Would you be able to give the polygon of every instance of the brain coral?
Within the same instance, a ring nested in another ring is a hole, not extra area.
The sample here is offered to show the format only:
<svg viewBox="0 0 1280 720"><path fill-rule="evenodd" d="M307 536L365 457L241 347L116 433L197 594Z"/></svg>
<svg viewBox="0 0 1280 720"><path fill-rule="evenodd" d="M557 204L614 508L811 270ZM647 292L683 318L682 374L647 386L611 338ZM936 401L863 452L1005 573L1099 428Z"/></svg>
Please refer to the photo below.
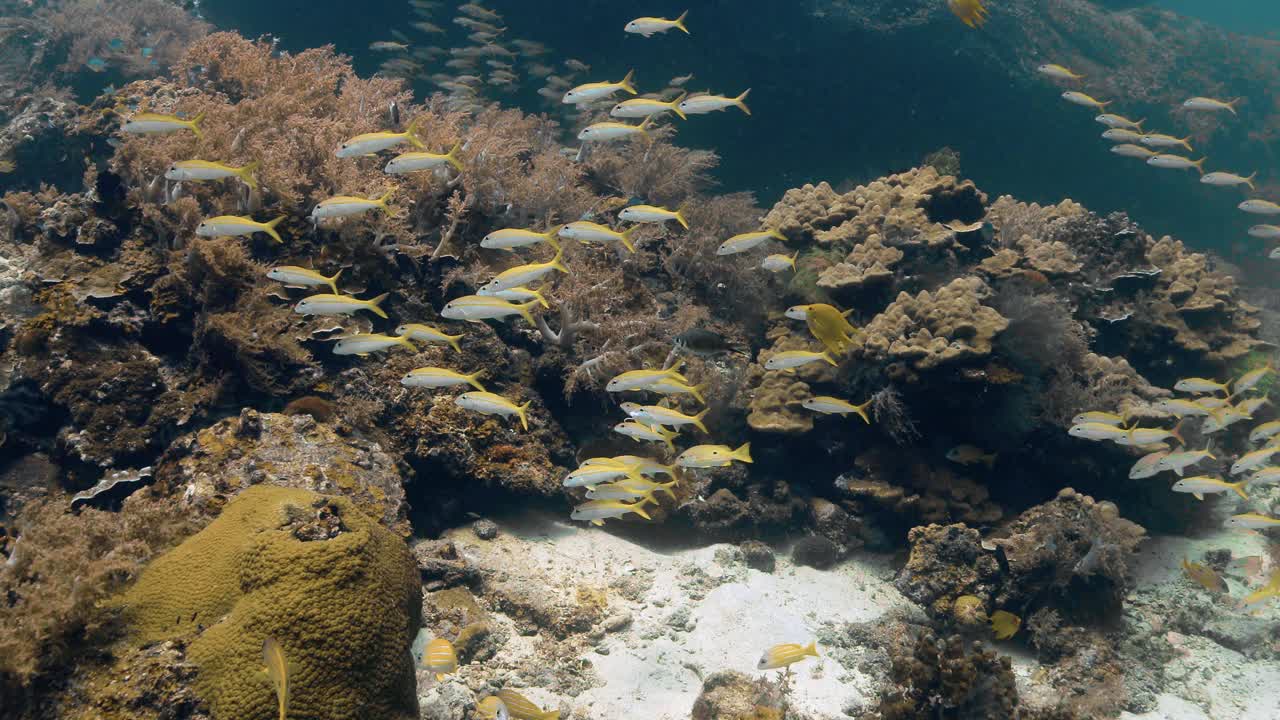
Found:
<svg viewBox="0 0 1280 720"><path fill-rule="evenodd" d="M324 719L416 717L414 666L409 647L420 624L420 591L415 564L403 540L354 508L348 500L297 489L261 485L250 488L231 501L212 524L148 566L137 583L120 600L136 639L143 643L190 635L188 658L199 668L195 688L218 719L276 717L276 693L263 672L262 640L276 638L292 665L290 718Z"/></svg>

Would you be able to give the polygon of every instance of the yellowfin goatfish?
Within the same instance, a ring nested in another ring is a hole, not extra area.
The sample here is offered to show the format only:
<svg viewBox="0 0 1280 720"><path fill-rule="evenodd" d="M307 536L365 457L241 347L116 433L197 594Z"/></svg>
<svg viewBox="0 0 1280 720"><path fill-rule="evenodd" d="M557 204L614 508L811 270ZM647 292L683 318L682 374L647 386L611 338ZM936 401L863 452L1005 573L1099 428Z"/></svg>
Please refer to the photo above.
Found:
<svg viewBox="0 0 1280 720"><path fill-rule="evenodd" d="M589 500L608 501L606 500L627 501L642 500L647 503L658 504L652 490L630 485L625 482L593 485L586 492L586 496Z"/></svg>
<svg viewBox="0 0 1280 720"><path fill-rule="evenodd" d="M795 264L799 251L797 251L790 256L783 254L773 254L769 255L762 260L760 267L770 272L777 273L789 269L794 272L796 269Z"/></svg>
<svg viewBox="0 0 1280 720"><path fill-rule="evenodd" d="M281 216L265 223L256 221L249 217L237 216L217 216L203 221L196 227L196 234L203 237L224 237L249 236L259 232L266 233L279 243L283 243L282 239L275 229L287 216Z"/></svg>
<svg viewBox="0 0 1280 720"><path fill-rule="evenodd" d="M1205 494L1216 494L1234 490L1242 499L1248 500L1248 496L1243 488L1250 481L1244 480L1234 483L1226 482L1220 479L1208 476L1198 476L1180 480L1173 485L1171 489L1175 492L1190 493L1199 500L1203 500Z"/></svg>
<svg viewBox="0 0 1280 720"><path fill-rule="evenodd" d="M1178 380L1174 386L1174 390L1199 394L1219 392L1230 395L1228 386L1226 384L1203 378L1192 377Z"/></svg>
<svg viewBox="0 0 1280 720"><path fill-rule="evenodd" d="M745 115L752 115L744 101L750 91L750 87L735 97L730 97L708 94L693 95L680 102L678 106L684 114L704 114L725 109L732 106L737 106Z"/></svg>
<svg viewBox="0 0 1280 720"><path fill-rule="evenodd" d="M396 334L415 341L430 343L437 343L441 342L449 344L456 351L461 352L459 341L464 335L450 335L439 329L430 325L409 323L399 325L395 330Z"/></svg>
<svg viewBox="0 0 1280 720"><path fill-rule="evenodd" d="M677 431L670 431L660 426L651 426L635 420L627 420L617 424L613 427L613 431L637 441L664 442L673 452L675 448L673 440L677 435Z"/></svg>
<svg viewBox="0 0 1280 720"><path fill-rule="evenodd" d="M1262 424L1254 428L1249 435L1250 442L1258 442L1266 440L1280 433L1280 420L1274 420Z"/></svg>
<svg viewBox="0 0 1280 720"><path fill-rule="evenodd" d="M1249 371L1241 375L1233 384L1233 394L1238 394L1253 389L1268 375L1277 372L1268 361L1264 366Z"/></svg>
<svg viewBox="0 0 1280 720"><path fill-rule="evenodd" d="M827 414L842 414L855 413L864 420L867 425L872 424L866 412L873 400L869 400L861 405L855 405L842 399L829 396L814 396L801 402L803 408Z"/></svg>
<svg viewBox="0 0 1280 720"><path fill-rule="evenodd" d="M1084 93L1075 91L1068 91L1061 94L1062 98L1074 104L1101 109L1107 107L1111 102L1102 102Z"/></svg>
<svg viewBox="0 0 1280 720"><path fill-rule="evenodd" d="M1130 143L1140 143L1145 134L1132 130L1120 128L1113 128L1103 132L1102 137L1113 142Z"/></svg>
<svg viewBox="0 0 1280 720"><path fill-rule="evenodd" d="M1167 452L1157 463L1157 471L1164 471L1170 470L1180 477L1183 476L1184 470L1188 467L1206 459L1217 459L1209 450L1205 450Z"/></svg>
<svg viewBox="0 0 1280 720"><path fill-rule="evenodd" d="M406 387L440 388L468 384L483 392L485 388L477 379L484 371L480 371L470 374L462 374L449 369L433 367L424 367L411 370L401 380L401 384Z"/></svg>
<svg viewBox="0 0 1280 720"><path fill-rule="evenodd" d="M498 696L506 706L511 716L517 720L558 720L559 710L542 711L539 707L517 692L510 689L504 689L498 692Z"/></svg>
<svg viewBox="0 0 1280 720"><path fill-rule="evenodd" d="M621 232L615 231L608 227L597 223L586 221L576 221L563 226L558 233L561 238L575 240L586 243L591 242L603 243L612 242L619 242L630 252L635 253L635 246L631 239L631 235L638 228L632 227Z"/></svg>
<svg viewBox="0 0 1280 720"><path fill-rule="evenodd" d="M445 164L451 165L460 172L464 169L461 161L457 155L461 148L461 143L456 143L447 154L439 154L422 151L403 153L390 160L384 168L384 172L388 174L401 174L420 171L432 170Z"/></svg>
<svg viewBox="0 0 1280 720"><path fill-rule="evenodd" d="M1251 417L1236 407L1227 407L1217 411L1200 428L1202 434L1209 434L1217 432L1243 420L1249 419Z"/></svg>
<svg viewBox="0 0 1280 720"><path fill-rule="evenodd" d="M268 271L266 275L269 279L284 283L289 286L312 286L327 285L333 290L333 294L339 294L336 285L336 281L343 271L339 269L332 277L326 277L314 270L298 266L277 266Z"/></svg>
<svg viewBox="0 0 1280 720"><path fill-rule="evenodd" d="M1142 124L1146 119L1134 121L1120 115L1108 113L1098 115L1094 120L1113 129L1121 129L1135 131L1142 134Z"/></svg>
<svg viewBox="0 0 1280 720"><path fill-rule="evenodd" d="M1083 79L1085 75L1077 74L1064 66L1057 64L1050 63L1037 66L1037 72L1056 79L1073 80Z"/></svg>
<svg viewBox="0 0 1280 720"><path fill-rule="evenodd" d="M1163 450L1148 454L1139 459L1132 467L1128 475L1129 479L1142 479L1154 476L1160 472L1161 468L1159 464L1169 453Z"/></svg>
<svg viewBox="0 0 1280 720"><path fill-rule="evenodd" d="M1149 159L1159 154L1142 146L1126 143L1112 147L1111 152L1119 155L1141 159Z"/></svg>
<svg viewBox="0 0 1280 720"><path fill-rule="evenodd" d="M1125 424L1127 420L1127 415L1122 415L1100 411L1087 411L1076 415L1072 419L1072 424L1076 425L1088 423L1098 423L1115 426L1119 426Z"/></svg>
<svg viewBox="0 0 1280 720"><path fill-rule="evenodd" d="M1260 469L1249 478L1249 482L1253 483L1272 484L1280 482L1280 467L1270 466Z"/></svg>
<svg viewBox="0 0 1280 720"><path fill-rule="evenodd" d="M1073 437L1094 441L1103 440L1116 440L1126 434L1128 430L1107 423L1095 422L1087 422L1074 425L1068 430L1068 434Z"/></svg>
<svg viewBox="0 0 1280 720"><path fill-rule="evenodd" d="M1267 224L1261 224L1250 227L1247 233L1252 237L1262 239L1280 239L1280 226Z"/></svg>
<svg viewBox="0 0 1280 720"><path fill-rule="evenodd" d="M477 714L484 720L510 720L510 714L504 702L496 696L491 695L483 698L478 701L476 707Z"/></svg>
<svg viewBox="0 0 1280 720"><path fill-rule="evenodd" d="M632 83L634 71L629 71L621 81L615 82L601 82L582 84L571 89L562 97L562 102L566 104L578 104L589 103L609 96L621 90L633 95L638 94Z"/></svg>
<svg viewBox="0 0 1280 720"><path fill-rule="evenodd" d="M1259 468L1269 463L1273 455L1280 452L1280 446L1270 446L1247 453L1236 460L1232 465L1230 469L1230 474L1235 475Z"/></svg>
<svg viewBox="0 0 1280 720"><path fill-rule="evenodd" d="M995 639L1000 640L1004 640L1009 638L1016 634L1021 624L1021 618L1015 614L1002 610L997 610L991 614L989 621L992 628Z"/></svg>
<svg viewBox="0 0 1280 720"><path fill-rule="evenodd" d="M1256 513L1247 513L1230 516L1223 524L1229 527L1234 527L1255 530L1262 530L1280 527L1280 519L1275 518Z"/></svg>
<svg viewBox="0 0 1280 720"><path fill-rule="evenodd" d="M687 93L681 93L680 96L670 101L664 101L654 98L637 98L623 101L615 105L610 111L610 116L617 118L648 118L668 111L673 112L682 119L688 118L678 105L686 98Z"/></svg>
<svg viewBox="0 0 1280 720"><path fill-rule="evenodd" d="M518 417L524 430L528 431L528 420L527 413L532 401L519 405L502 396L494 393L481 391L463 393L455 399L455 404L465 409L488 415L498 415L506 418L514 415Z"/></svg>
<svg viewBox="0 0 1280 720"><path fill-rule="evenodd" d="M983 4L983 0L947 0L948 9L967 26L971 28L979 28L988 21L989 12Z"/></svg>
<svg viewBox="0 0 1280 720"><path fill-rule="evenodd" d="M1251 417L1259 409L1264 405L1269 405L1270 401L1264 397L1253 397L1240 402L1237 406L1238 410Z"/></svg>
<svg viewBox="0 0 1280 720"><path fill-rule="evenodd" d="M335 355L352 355L365 356L371 353L387 350L396 346L404 347L416 353L418 349L404 336L390 336L382 334L357 334L339 339L335 345L333 351Z"/></svg>
<svg viewBox="0 0 1280 720"><path fill-rule="evenodd" d="M558 225L544 232L538 232L531 229L509 228L492 231L481 240L480 246L487 249L503 249L512 250L545 242L558 251L561 247L556 237L564 225Z"/></svg>
<svg viewBox="0 0 1280 720"><path fill-rule="evenodd" d="M1175 398L1162 400L1152 406L1156 410L1170 414L1180 418L1186 416L1207 416L1212 414L1212 409L1208 408L1196 401Z"/></svg>
<svg viewBox="0 0 1280 720"><path fill-rule="evenodd" d="M549 308L549 304L542 293L537 290L533 290L523 287L517 287L504 290L493 291L489 291L483 288L479 289L476 293L480 296L497 298L518 303L530 300L535 300L545 308Z"/></svg>
<svg viewBox="0 0 1280 720"><path fill-rule="evenodd" d="M815 641L804 646L797 644L780 644L767 649L757 663L757 670L764 670L785 668L810 656L819 657Z"/></svg>
<svg viewBox="0 0 1280 720"><path fill-rule="evenodd" d="M335 153L338 158L346 158L373 155L396 146L402 143L407 142L418 148L425 150L425 146L416 134L420 123L425 120L427 116L418 116L406 128L404 132L376 132L357 135L342 143Z"/></svg>
<svg viewBox="0 0 1280 720"><path fill-rule="evenodd" d="M666 465L654 459L630 455L622 455L609 458L594 458L583 461L582 465L605 464L628 466L634 466L639 475L646 476L664 475L675 478L675 467L671 465Z"/></svg>
<svg viewBox="0 0 1280 720"><path fill-rule="evenodd" d="M275 687L278 703L279 720L286 720L290 697L290 666L279 643L271 638L266 638L263 643L263 658L267 675Z"/></svg>
<svg viewBox="0 0 1280 720"><path fill-rule="evenodd" d="M1253 181L1256 179L1257 171L1247 177L1232 173L1219 171L1208 173L1202 176L1200 181L1204 184L1227 187L1241 185L1246 185L1252 190L1256 189Z"/></svg>
<svg viewBox="0 0 1280 720"><path fill-rule="evenodd" d="M443 318L473 322L479 322L486 319L499 319L519 314L531 324L535 323L530 311L539 304L536 299L523 303L515 303L493 296L472 295L454 299L445 305L440 314Z"/></svg>
<svg viewBox="0 0 1280 720"><path fill-rule="evenodd" d="M259 186L252 173L261 165L259 161L254 161L237 168L220 163L201 160L188 160L172 163L163 176L169 180L184 182L212 181L233 177L237 177L253 190Z"/></svg>
<svg viewBox="0 0 1280 720"><path fill-rule="evenodd" d="M360 214L375 209L382 209L388 216L393 212L387 202L394 192L393 188L377 198L363 198L351 196L335 196L322 201L314 208L310 216L312 220L318 220L345 217Z"/></svg>
<svg viewBox="0 0 1280 720"><path fill-rule="evenodd" d="M764 367L770 370L792 370L797 367L819 361L824 361L833 366L839 365L829 353L797 350L783 351L774 354L765 362Z"/></svg>
<svg viewBox="0 0 1280 720"><path fill-rule="evenodd" d="M985 464L989 469L993 468L999 453L986 453L981 449L969 444L962 444L952 447L946 454L946 458L950 461L963 465L971 465L979 463Z"/></svg>
<svg viewBox="0 0 1280 720"><path fill-rule="evenodd" d="M434 674L437 681L443 681L446 676L457 671L458 663L456 652L453 645L449 640L442 638L437 638L430 641L426 646L423 657L423 664L426 669Z"/></svg>
<svg viewBox="0 0 1280 720"><path fill-rule="evenodd" d="M632 205L619 212L618 218L623 221L641 223L661 223L671 220L676 220L686 229L690 228L681 211L674 211L661 207L649 205Z"/></svg>
<svg viewBox="0 0 1280 720"><path fill-rule="evenodd" d="M589 125L579 132L577 139L584 141L609 142L614 141L632 139L638 136L649 137L648 130L652 123L652 117L647 117L638 125L608 121L596 123Z"/></svg>
<svg viewBox="0 0 1280 720"><path fill-rule="evenodd" d="M1178 147L1182 147L1188 152L1194 152L1193 147L1189 144L1190 136L1183 138L1177 138L1166 134L1154 133L1144 134L1141 143L1146 146L1161 148Z"/></svg>
<svg viewBox="0 0 1280 720"><path fill-rule="evenodd" d="M1280 596L1280 570L1275 570L1267 584L1259 589L1243 598L1242 601L1246 606L1252 606L1260 603L1272 598Z"/></svg>
<svg viewBox="0 0 1280 720"><path fill-rule="evenodd" d="M1224 110L1228 111L1233 115L1237 114L1236 105L1241 102L1242 98L1238 98L1234 100L1225 102L1220 100L1204 97L1193 97L1183 102L1182 106L1186 109L1208 111L1220 111Z"/></svg>
<svg viewBox="0 0 1280 720"><path fill-rule="evenodd" d="M643 502L629 504L615 500L592 500L575 507L570 516L572 520L585 521L598 526L604 525L604 519L617 519L628 513L635 513L646 519L652 519L643 509Z"/></svg>
<svg viewBox="0 0 1280 720"><path fill-rule="evenodd" d="M705 409L696 415L690 416L675 409L656 405L646 406L631 402L623 402L620 407L633 419L650 426L658 426L677 427L688 424L692 424L704 432L709 432L703 421L710 409Z"/></svg>
<svg viewBox="0 0 1280 720"><path fill-rule="evenodd" d="M748 442L734 450L726 445L699 445L690 448L681 453L676 459L675 464L680 467L687 468L702 468L725 467L731 465L734 460L745 463L753 463L750 453L750 443Z"/></svg>
<svg viewBox="0 0 1280 720"><path fill-rule="evenodd" d="M542 263L533 263L510 268L500 273L482 287L487 291L494 292L527 285L553 271L568 273L567 269L561 262L563 255L558 248L556 253L552 260Z"/></svg>
<svg viewBox="0 0 1280 720"><path fill-rule="evenodd" d="M703 393L707 386L704 384L694 386L684 382L679 381L674 378L663 378L655 382L646 389L663 394L668 395L691 394L699 402L705 404L705 399Z"/></svg>
<svg viewBox="0 0 1280 720"><path fill-rule="evenodd" d="M629 466L618 464L584 464L566 476L562 483L564 487L588 487L616 480L624 477L639 480L638 467L634 465Z"/></svg>
<svg viewBox="0 0 1280 720"><path fill-rule="evenodd" d="M624 27L624 32L641 35L645 37L649 37L656 33L664 33L673 28L678 29L685 33L690 34L683 22L688 14L687 10L674 20L654 17L641 17L628 22Z"/></svg>
<svg viewBox="0 0 1280 720"><path fill-rule="evenodd" d="M676 368L672 368L660 370L634 370L621 373L610 380L606 386L606 391L611 392L639 391L651 389L653 385L667 379L672 379L682 382L687 382L687 378L679 373Z"/></svg>
<svg viewBox="0 0 1280 720"><path fill-rule="evenodd" d="M786 237L776 229L749 232L736 235L723 242L718 248L716 254L721 256L746 252L761 245L770 239L785 241Z"/></svg>
<svg viewBox="0 0 1280 720"><path fill-rule="evenodd" d="M131 115L121 127L124 132L135 134L154 134L174 132L186 129L192 131L198 139L203 137L198 124L203 120L205 113L201 112L190 120L185 120L175 115L144 112Z"/></svg>
<svg viewBox="0 0 1280 720"><path fill-rule="evenodd" d="M351 314L361 310L367 310L383 318L388 317L380 306L390 294L385 293L370 300L360 300L349 296L334 294L317 294L305 298L295 305L294 311L300 315L336 316Z"/></svg>
<svg viewBox="0 0 1280 720"><path fill-rule="evenodd" d="M1204 173L1203 164L1208 159L1203 157L1197 161L1192 161L1191 159L1178 155L1161 153L1147 159L1147 164L1156 167L1168 169L1177 169L1181 170L1190 169L1196 169L1202 176Z"/></svg>
<svg viewBox="0 0 1280 720"><path fill-rule="evenodd" d="M1270 201L1258 199L1251 199L1240 203L1237 207L1242 211L1253 214L1266 215L1275 215L1280 214L1280 204Z"/></svg>
<svg viewBox="0 0 1280 720"><path fill-rule="evenodd" d="M1118 445L1142 447L1155 444L1170 438L1176 439L1180 444L1185 446L1185 442L1179 432L1178 426L1171 430L1166 430L1159 428L1146 428L1134 427L1125 431L1120 437L1112 438Z"/></svg>

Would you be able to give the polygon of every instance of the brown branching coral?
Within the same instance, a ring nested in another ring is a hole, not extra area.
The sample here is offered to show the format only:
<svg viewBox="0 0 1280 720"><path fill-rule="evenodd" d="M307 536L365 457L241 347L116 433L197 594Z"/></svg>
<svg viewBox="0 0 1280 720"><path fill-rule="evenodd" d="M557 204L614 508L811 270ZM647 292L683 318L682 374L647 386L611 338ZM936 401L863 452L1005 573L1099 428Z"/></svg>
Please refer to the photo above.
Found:
<svg viewBox="0 0 1280 720"><path fill-rule="evenodd" d="M654 141L603 145L591 148L584 162L596 183L626 198L643 198L647 203L676 207L712 184L710 173L719 163L719 157L711 151L682 148L670 142L668 131L650 131Z"/></svg>
<svg viewBox="0 0 1280 720"><path fill-rule="evenodd" d="M91 58L96 58L128 78L153 76L167 69L178 60L188 45L208 31L208 24L186 12L177 4L163 0L55 0L46 4L37 16L64 59L58 70L65 73L82 70Z"/></svg>

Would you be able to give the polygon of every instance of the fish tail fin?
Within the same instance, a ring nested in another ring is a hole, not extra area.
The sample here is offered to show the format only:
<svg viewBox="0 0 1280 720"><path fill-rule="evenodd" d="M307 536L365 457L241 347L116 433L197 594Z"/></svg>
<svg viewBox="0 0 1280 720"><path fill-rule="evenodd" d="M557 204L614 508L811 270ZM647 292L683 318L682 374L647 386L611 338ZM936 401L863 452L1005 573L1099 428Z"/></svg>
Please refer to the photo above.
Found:
<svg viewBox="0 0 1280 720"><path fill-rule="evenodd" d="M1250 189L1256 191L1256 188L1254 182L1259 172L1255 171L1250 175L1244 179L1246 183Z"/></svg>
<svg viewBox="0 0 1280 720"><path fill-rule="evenodd" d="M838 366L837 361L833 358L829 352L825 351L820 355L822 355L822 359L832 366Z"/></svg>
<svg viewBox="0 0 1280 720"><path fill-rule="evenodd" d="M331 276L325 279L333 291L335 295L341 294L337 288L336 282L343 272L343 268L341 268Z"/></svg>
<svg viewBox="0 0 1280 720"><path fill-rule="evenodd" d="M804 654L813 656L818 658L819 654L816 645L816 640L809 643L803 650Z"/></svg>
<svg viewBox="0 0 1280 720"><path fill-rule="evenodd" d="M283 243L283 240L276 230L276 227L287 218L287 215L281 215L268 222L263 224L263 231L270 235L277 243Z"/></svg>
<svg viewBox="0 0 1280 720"><path fill-rule="evenodd" d="M705 417L709 412L710 408L704 408L701 412L693 416L694 421L693 424L705 433L710 433L703 421Z"/></svg>
<svg viewBox="0 0 1280 720"><path fill-rule="evenodd" d="M404 134L406 139L417 148L424 150L426 149L421 139L417 137L417 132L422 121L426 119L426 115L419 115L412 120L405 129Z"/></svg>
<svg viewBox="0 0 1280 720"><path fill-rule="evenodd" d="M750 91L749 87L733 100L733 103L744 113L749 116L752 114L745 102L746 98Z"/></svg>
<svg viewBox="0 0 1280 720"><path fill-rule="evenodd" d="M680 369L685 365L685 358L677 358L675 362L668 368L664 368L664 372L674 375L678 375Z"/></svg>
<svg viewBox="0 0 1280 720"><path fill-rule="evenodd" d="M1248 478L1234 483L1228 483L1229 487L1243 499L1248 500L1249 498L1243 488L1248 482Z"/></svg>
<svg viewBox="0 0 1280 720"><path fill-rule="evenodd" d="M366 301L369 309L376 314L385 319L389 318L386 312L382 309L381 305L388 297L390 293L384 293L368 301Z"/></svg>
<svg viewBox="0 0 1280 720"><path fill-rule="evenodd" d="M189 123L190 128L198 139L202 139L203 135L199 126L205 117L206 113L202 111L197 114Z"/></svg>
<svg viewBox="0 0 1280 720"><path fill-rule="evenodd" d="M639 501L627 505L628 511L633 512L648 520L652 519L650 515L643 509L644 501Z"/></svg>
<svg viewBox="0 0 1280 720"><path fill-rule="evenodd" d="M1169 433L1175 438L1176 438L1182 447L1186 447L1187 444L1181 433L1181 429L1185 418L1182 418Z"/></svg>
<svg viewBox="0 0 1280 720"><path fill-rule="evenodd" d="M570 271L562 264L563 256L563 249L557 248L556 254L550 262L552 268L567 274Z"/></svg>
<svg viewBox="0 0 1280 720"><path fill-rule="evenodd" d="M254 160L237 169L236 174L249 188L256 190L258 187L258 183L252 174L261 166L261 161Z"/></svg>
<svg viewBox="0 0 1280 720"><path fill-rule="evenodd" d="M745 463L754 463L750 454L750 442L748 441L730 453L733 458Z"/></svg>
<svg viewBox="0 0 1280 720"><path fill-rule="evenodd" d="M477 379L484 374L484 370L480 370L473 373L463 376L467 379L468 383L482 392L486 392L485 388Z"/></svg>
<svg viewBox="0 0 1280 720"><path fill-rule="evenodd" d="M532 401L528 401L522 405L516 407L516 411L522 425L522 428L527 432L529 428L528 423L528 417L527 413Z"/></svg>
<svg viewBox="0 0 1280 720"><path fill-rule="evenodd" d="M410 340L407 336L398 336L397 340L398 344L402 345L412 351L416 353L418 349Z"/></svg>
<svg viewBox="0 0 1280 720"><path fill-rule="evenodd" d="M785 242L788 239L785 235L775 228L768 230L769 236L777 240Z"/></svg>
<svg viewBox="0 0 1280 720"><path fill-rule="evenodd" d="M670 109L682 119L687 120L687 115L679 108L679 104L687 97L688 93L683 91L680 95L669 103Z"/></svg>
<svg viewBox="0 0 1280 720"><path fill-rule="evenodd" d="M1228 110L1234 115L1238 115L1237 110L1237 105L1243 101L1244 97L1238 97L1234 99L1225 103Z"/></svg>
<svg viewBox="0 0 1280 720"><path fill-rule="evenodd" d="M682 207L675 212L675 219L681 224L683 228L687 230L689 229L689 225L686 218L684 217L683 210L684 208Z"/></svg>
<svg viewBox="0 0 1280 720"><path fill-rule="evenodd" d="M526 319L532 326L536 323L532 315L531 308L536 307L539 303L538 299L534 299L526 302L517 304L516 306L522 317Z"/></svg>
<svg viewBox="0 0 1280 720"><path fill-rule="evenodd" d="M677 480L673 479L665 483L658 484L658 489L664 492L670 496L672 500L676 500L676 496L674 492L671 488L677 484Z"/></svg>
<svg viewBox="0 0 1280 720"><path fill-rule="evenodd" d="M636 225L620 233L620 241L629 252L635 253L636 249L634 244L631 239L631 234L641 226Z"/></svg>
<svg viewBox="0 0 1280 720"><path fill-rule="evenodd" d="M638 94L633 84L634 70L629 70L622 80L618 83L621 88L632 95L636 95Z"/></svg>
<svg viewBox="0 0 1280 720"><path fill-rule="evenodd" d="M464 335L460 334L455 336L443 335L446 341L455 351L460 353L461 349L459 341Z"/></svg>
<svg viewBox="0 0 1280 720"><path fill-rule="evenodd" d="M703 393L704 393L707 388L707 383L702 383L704 384L697 385L690 388L691 394L701 403L705 405L706 401Z"/></svg>
<svg viewBox="0 0 1280 720"><path fill-rule="evenodd" d="M674 27L675 27L687 34L691 34L684 23L689 11L685 10L673 23Z"/></svg>
<svg viewBox="0 0 1280 720"><path fill-rule="evenodd" d="M448 153L446 154L444 159L450 164L454 166L459 172L463 171L463 165L457 154L461 150L462 144L460 141L456 141Z"/></svg>
<svg viewBox="0 0 1280 720"><path fill-rule="evenodd" d="M391 216L392 214L392 208L388 205L388 201L395 191L394 187L385 192L377 199L376 204L383 210L386 215Z"/></svg>
<svg viewBox="0 0 1280 720"><path fill-rule="evenodd" d="M1115 102L1113 101L1107 101L1105 102L1099 102L1097 106L1100 109L1104 109Z"/></svg>
<svg viewBox="0 0 1280 720"><path fill-rule="evenodd" d="M1199 174L1203 176L1205 172L1203 167L1204 163L1207 159L1207 157L1203 157L1199 160L1191 164L1198 170Z"/></svg>
<svg viewBox="0 0 1280 720"><path fill-rule="evenodd" d="M1189 142L1192 136L1190 135L1180 139L1176 139L1178 144L1185 148L1189 152L1193 152L1193 149Z"/></svg>
<svg viewBox="0 0 1280 720"><path fill-rule="evenodd" d="M1148 119L1144 118L1137 121L1133 122L1133 128L1139 133L1143 133L1142 124Z"/></svg>
<svg viewBox="0 0 1280 720"><path fill-rule="evenodd" d="M544 296L540 290L530 290L535 299L541 304L543 308L549 309L549 305Z"/></svg>
<svg viewBox="0 0 1280 720"><path fill-rule="evenodd" d="M858 414L864 421L868 425L872 424L865 410L873 403L874 399L870 399L861 405L854 405L853 408L854 412Z"/></svg>
<svg viewBox="0 0 1280 720"><path fill-rule="evenodd" d="M637 128L638 132L648 140L651 138L648 132L649 128L653 125L653 117L655 116L650 115L643 120Z"/></svg>

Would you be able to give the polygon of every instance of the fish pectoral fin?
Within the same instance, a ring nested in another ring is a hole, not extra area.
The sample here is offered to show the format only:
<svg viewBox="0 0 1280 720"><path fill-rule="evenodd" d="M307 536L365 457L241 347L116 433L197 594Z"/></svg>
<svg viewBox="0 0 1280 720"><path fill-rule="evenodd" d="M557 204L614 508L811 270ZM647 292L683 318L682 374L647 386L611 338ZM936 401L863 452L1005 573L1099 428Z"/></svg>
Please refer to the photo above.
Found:
<svg viewBox="0 0 1280 720"><path fill-rule="evenodd" d="M603 526L605 522L601 519L595 519L590 521L592 525L599 526Z"/></svg>
<svg viewBox="0 0 1280 720"><path fill-rule="evenodd" d="M1204 501L1204 497L1202 493L1193 493L1193 496L1198 500Z"/></svg>

